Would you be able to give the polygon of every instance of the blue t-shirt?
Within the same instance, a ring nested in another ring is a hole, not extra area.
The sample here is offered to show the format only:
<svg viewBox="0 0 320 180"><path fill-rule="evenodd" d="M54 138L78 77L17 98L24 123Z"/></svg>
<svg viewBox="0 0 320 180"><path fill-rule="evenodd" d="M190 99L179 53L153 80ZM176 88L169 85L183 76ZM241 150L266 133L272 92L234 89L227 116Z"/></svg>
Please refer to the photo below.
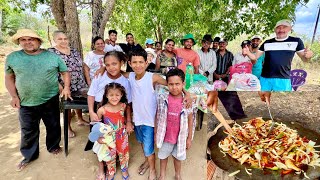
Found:
<svg viewBox="0 0 320 180"><path fill-rule="evenodd" d="M253 73L256 77L260 78L262 71L262 67L264 62L265 54L264 52L263 55L262 55L258 58L256 63L253 65L252 70L252 75Z"/></svg>
<svg viewBox="0 0 320 180"><path fill-rule="evenodd" d="M304 45L301 39L296 37L293 37L289 36L288 38L282 41L278 41L274 38L267 40L263 43L259 49L260 51L264 51L265 53L265 58L262 70L262 72L261 76L267 78L275 78L290 79L290 73L292 60L294 56L295 52L301 51L304 50Z"/></svg>

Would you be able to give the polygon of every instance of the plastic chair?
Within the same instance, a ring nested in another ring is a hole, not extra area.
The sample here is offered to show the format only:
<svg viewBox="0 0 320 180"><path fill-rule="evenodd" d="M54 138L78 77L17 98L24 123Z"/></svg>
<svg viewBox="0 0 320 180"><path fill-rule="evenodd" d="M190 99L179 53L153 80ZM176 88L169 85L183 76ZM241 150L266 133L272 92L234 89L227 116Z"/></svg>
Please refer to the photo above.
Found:
<svg viewBox="0 0 320 180"><path fill-rule="evenodd" d="M307 72L301 69L297 69L290 71L290 74L291 84L294 91L297 91L298 87L304 85L306 81L307 73Z"/></svg>

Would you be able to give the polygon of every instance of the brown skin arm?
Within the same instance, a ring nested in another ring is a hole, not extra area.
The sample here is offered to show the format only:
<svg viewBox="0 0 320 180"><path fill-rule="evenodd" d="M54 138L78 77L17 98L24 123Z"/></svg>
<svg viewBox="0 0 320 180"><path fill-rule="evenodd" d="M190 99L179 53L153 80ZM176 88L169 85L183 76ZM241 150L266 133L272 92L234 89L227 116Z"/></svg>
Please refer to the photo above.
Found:
<svg viewBox="0 0 320 180"><path fill-rule="evenodd" d="M87 98L88 108L89 112L90 120L94 122L94 121L98 122L99 121L99 117L98 117L97 113L94 112L94 105L95 97L93 96L89 96L88 94Z"/></svg>
<svg viewBox="0 0 320 180"><path fill-rule="evenodd" d="M134 130L134 127L132 123L131 114L132 109L131 106L132 108L132 103L129 103L126 107L126 130L129 136Z"/></svg>
<svg viewBox="0 0 320 180"><path fill-rule="evenodd" d="M89 87L91 85L90 72L89 74L90 70L90 69L84 62L83 67L83 71L86 82L88 85Z"/></svg>
<svg viewBox="0 0 320 180"><path fill-rule="evenodd" d="M194 66L194 72L195 74L199 74L199 66Z"/></svg>
<svg viewBox="0 0 320 180"><path fill-rule="evenodd" d="M160 60L159 55L156 59L156 65L155 70L159 70L160 68Z"/></svg>
<svg viewBox="0 0 320 180"><path fill-rule="evenodd" d="M63 72L59 73L61 74L64 84L64 88L63 88L61 96L64 96L64 99L67 100L68 98L72 100L73 100L71 96L70 87L70 73L68 72Z"/></svg>
<svg viewBox="0 0 320 180"><path fill-rule="evenodd" d="M20 101L15 84L15 74L13 73L11 74L5 74L5 84L6 88L8 91L11 97L12 98L10 103L13 108L20 108Z"/></svg>
<svg viewBox="0 0 320 180"><path fill-rule="evenodd" d="M186 145L186 149L190 149L191 148L192 140L193 123L192 113L191 112L188 116L188 135Z"/></svg>

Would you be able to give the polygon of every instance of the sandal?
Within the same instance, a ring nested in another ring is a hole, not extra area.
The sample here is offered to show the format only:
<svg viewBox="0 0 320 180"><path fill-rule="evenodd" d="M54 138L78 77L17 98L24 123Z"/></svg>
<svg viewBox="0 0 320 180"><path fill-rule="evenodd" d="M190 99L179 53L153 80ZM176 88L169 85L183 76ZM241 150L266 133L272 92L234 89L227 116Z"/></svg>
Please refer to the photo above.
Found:
<svg viewBox="0 0 320 180"><path fill-rule="evenodd" d="M126 177L122 175L122 180L129 180L129 175L126 176Z"/></svg>
<svg viewBox="0 0 320 180"><path fill-rule="evenodd" d="M25 168L26 168L26 167L29 163L30 162L25 162L21 161L17 166L16 171L20 172L21 171Z"/></svg>
<svg viewBox="0 0 320 180"><path fill-rule="evenodd" d="M145 165L145 163L143 163L139 166L138 173L140 175L144 175L147 170L149 169L149 165Z"/></svg>
<svg viewBox="0 0 320 180"><path fill-rule="evenodd" d="M127 176L122 175L122 180L128 180L129 178L129 176L128 169L126 168L122 169L121 168L122 173L127 172Z"/></svg>

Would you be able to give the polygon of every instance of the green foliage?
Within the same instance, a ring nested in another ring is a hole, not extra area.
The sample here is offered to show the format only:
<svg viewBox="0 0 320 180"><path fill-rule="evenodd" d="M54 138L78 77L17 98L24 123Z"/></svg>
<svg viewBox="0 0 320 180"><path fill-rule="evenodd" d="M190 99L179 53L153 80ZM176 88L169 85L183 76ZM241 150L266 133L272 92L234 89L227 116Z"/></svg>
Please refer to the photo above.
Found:
<svg viewBox="0 0 320 180"><path fill-rule="evenodd" d="M295 16L294 12L296 7L299 3L306 3L310 0L232 0L217 0L213 1L203 0L181 0L177 1L167 0L156 1L138 0L118 0L112 15L109 26L119 29L126 33L131 31L140 43L145 41L146 38L156 38L156 34L159 27L164 40L167 38L172 38L178 41L185 33L193 33L199 41L205 33L209 33L215 35L220 35L231 40L237 36L243 34L253 35L254 34L263 34L267 36L272 32L275 24L278 20L286 18L294 20Z"/></svg>
<svg viewBox="0 0 320 180"><path fill-rule="evenodd" d="M314 55L312 59L311 60L311 61L320 63L320 35L317 40L314 40L316 41L312 44L311 49L313 51Z"/></svg>

